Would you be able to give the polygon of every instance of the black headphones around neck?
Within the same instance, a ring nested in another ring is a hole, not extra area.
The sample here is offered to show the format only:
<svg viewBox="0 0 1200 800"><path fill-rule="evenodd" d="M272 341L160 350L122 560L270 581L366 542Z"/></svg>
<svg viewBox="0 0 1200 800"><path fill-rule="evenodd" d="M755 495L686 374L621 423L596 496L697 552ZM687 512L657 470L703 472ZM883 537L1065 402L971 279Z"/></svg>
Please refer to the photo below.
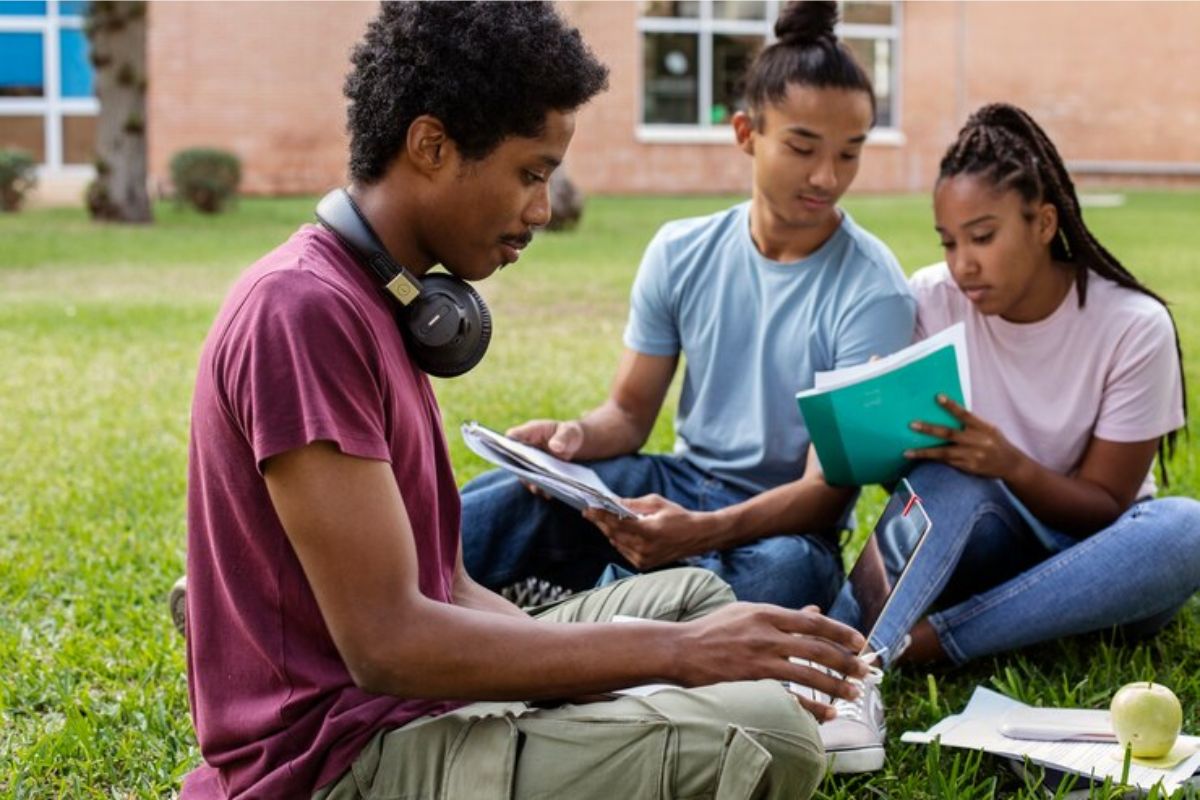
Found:
<svg viewBox="0 0 1200 800"><path fill-rule="evenodd" d="M379 286L402 304L398 322L412 359L423 371L438 377L456 377L468 371L482 359L490 342L492 326L490 312L481 297L469 284L455 276L443 273L426 274L420 280L392 259L364 216L346 190L339 188L327 193L316 206L316 218L355 254L357 262L379 282Z"/></svg>

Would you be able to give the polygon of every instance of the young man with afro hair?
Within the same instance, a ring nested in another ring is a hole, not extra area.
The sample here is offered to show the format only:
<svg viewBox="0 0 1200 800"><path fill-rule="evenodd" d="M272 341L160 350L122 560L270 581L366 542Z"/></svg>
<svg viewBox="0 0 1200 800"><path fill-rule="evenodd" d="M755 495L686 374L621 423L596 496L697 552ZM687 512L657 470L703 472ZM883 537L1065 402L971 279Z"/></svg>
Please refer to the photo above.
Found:
<svg viewBox="0 0 1200 800"><path fill-rule="evenodd" d="M460 504L434 395L396 321L400 308L337 235L323 227L305 226L246 272L230 292L204 345L194 397L189 463L187 628L189 693L203 764L184 780L184 800L208 798L808 797L825 769L813 714L829 715L831 708L786 691L788 679L847 698L857 689L793 658L861 677L860 635L815 613L735 602L727 585L703 570L675 570L618 582L532 617L467 577L460 550ZM549 5L540 3L387 3L355 51L348 80L351 198L392 259L420 278L437 263L464 280L480 280L512 260L550 215L547 180L568 149L578 108L606 86L607 71ZM648 696L615 696L610 692L658 680L678 685ZM616 613L642 619L613 625Z"/></svg>

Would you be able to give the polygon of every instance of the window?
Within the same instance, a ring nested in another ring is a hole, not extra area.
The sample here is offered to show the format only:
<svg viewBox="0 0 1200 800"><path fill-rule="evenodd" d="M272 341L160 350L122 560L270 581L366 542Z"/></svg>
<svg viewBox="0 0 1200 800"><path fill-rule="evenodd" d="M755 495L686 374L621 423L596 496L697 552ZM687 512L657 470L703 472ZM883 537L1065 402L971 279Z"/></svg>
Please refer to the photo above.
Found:
<svg viewBox="0 0 1200 800"><path fill-rule="evenodd" d="M22 0L15 2L0 2L0 146L27 150L49 171L92 164L98 104L94 94L93 71L88 55L88 44L83 25L88 3L74 0Z"/></svg>
<svg viewBox="0 0 1200 800"><path fill-rule="evenodd" d="M784 0L643 0L638 24L643 56L640 135L647 139L692 139L726 141L730 137L728 122L740 102L740 81L753 56L774 39L773 26ZM897 74L899 31L899 3L888 0L848 0L842 3L838 34L863 65L875 86L877 105L877 128L897 128Z"/></svg>

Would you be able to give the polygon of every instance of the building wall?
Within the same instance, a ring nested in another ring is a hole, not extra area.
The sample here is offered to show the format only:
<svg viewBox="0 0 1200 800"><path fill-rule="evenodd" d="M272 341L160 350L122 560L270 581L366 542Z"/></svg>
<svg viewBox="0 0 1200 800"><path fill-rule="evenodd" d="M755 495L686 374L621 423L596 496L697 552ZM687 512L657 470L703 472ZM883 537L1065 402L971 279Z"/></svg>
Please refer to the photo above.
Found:
<svg viewBox="0 0 1200 800"><path fill-rule="evenodd" d="M169 158L180 149L193 146L217 146L234 151L243 161L244 191L265 194L314 193L344 181L346 169L345 103L341 91L351 49L377 8L369 2L150 3L148 46L148 140L152 180L161 186L167 180Z"/></svg>
<svg viewBox="0 0 1200 800"><path fill-rule="evenodd" d="M869 144L856 187L857 191L924 191L931 185L940 155L970 111L987 101L1009 100L1025 107L1043 124L1069 161L1163 162L1187 165L1200 183L1200 61L1200 3L1096 2L904 3L900 47L899 140ZM349 67L348 53L376 8L374 3L219 3L151 4L149 128L152 174L161 183L171 154L188 145L216 145L236 151L244 160L246 190L253 193L315 192L344 180L346 143L341 83ZM611 70L611 88L581 112L567 167L586 192L747 192L750 173L745 158L731 143L650 143L636 141L641 72L636 3L588 0L560 6Z"/></svg>
<svg viewBox="0 0 1200 800"><path fill-rule="evenodd" d="M1043 125L1070 162L1171 162L1185 165L1200 183L1200 83L1193 78L1200 73L1200 4L1160 2L907 2L903 7L900 52L900 143L886 142L869 144L855 189L862 191L924 191L931 185L942 153L971 111L988 102L1009 101L1024 107ZM636 4L593 0L563 4L565 11L612 70L612 89L585 111L571 156L572 174L593 191L746 191L750 182L744 159L732 144L653 144L635 142L640 74ZM1145 181L1145 174L1121 177Z"/></svg>

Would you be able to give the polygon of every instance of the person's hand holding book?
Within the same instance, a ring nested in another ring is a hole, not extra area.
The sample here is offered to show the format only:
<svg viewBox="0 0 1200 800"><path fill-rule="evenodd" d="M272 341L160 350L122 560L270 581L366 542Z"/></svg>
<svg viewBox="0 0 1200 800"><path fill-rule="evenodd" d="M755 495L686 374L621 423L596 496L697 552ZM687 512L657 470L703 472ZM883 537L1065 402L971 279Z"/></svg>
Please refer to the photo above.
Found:
<svg viewBox="0 0 1200 800"><path fill-rule="evenodd" d="M527 421L504 432L508 437L545 451L564 461L572 461L584 442L584 433L582 425L577 421L561 421L545 419Z"/></svg>
<svg viewBox="0 0 1200 800"><path fill-rule="evenodd" d="M546 419L530 420L509 429L504 433L508 437L545 451L565 461L571 461L582 445L584 436L582 426L576 421L562 421ZM532 493L546 499L550 499L548 494L535 485L527 481L521 483Z"/></svg>
<svg viewBox="0 0 1200 800"><path fill-rule="evenodd" d="M987 478L995 478L1008 481L1014 477L1028 457L1010 442L999 429L975 415L945 395L937 395L937 403L965 426L961 429L919 421L910 424L914 431L947 440L949 444L933 447L913 449L905 452L906 458L937 460L968 473Z"/></svg>
<svg viewBox="0 0 1200 800"><path fill-rule="evenodd" d="M641 516L630 518L623 518L603 510L594 508L584 511L584 517L597 526L626 560L639 570L651 569L718 548L718 543L710 538L714 528L708 514L688 510L656 493L638 498L622 498L622 504Z"/></svg>

